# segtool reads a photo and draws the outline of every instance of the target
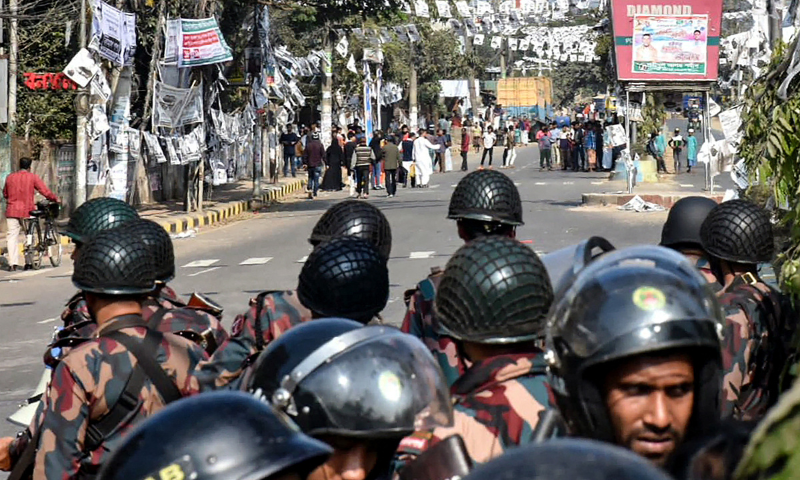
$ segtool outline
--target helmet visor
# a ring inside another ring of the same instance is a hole
[[[320,399],[324,399],[325,413],[329,420],[325,431],[306,432],[313,435],[332,434],[351,436],[402,436],[416,430],[425,430],[440,426],[449,426],[452,422],[452,413],[447,384],[437,364],[424,344],[415,338],[398,332],[393,332],[357,344],[315,370],[301,382],[300,388]]]

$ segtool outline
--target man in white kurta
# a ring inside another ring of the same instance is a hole
[[[428,150],[439,150],[439,145],[431,143],[428,139],[428,134],[425,130],[420,130],[420,135],[418,139],[414,141],[414,161],[416,165],[416,169],[419,180],[418,184],[421,186],[427,186],[429,182],[432,171],[432,163],[430,154]]]

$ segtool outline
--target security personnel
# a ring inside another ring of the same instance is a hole
[[[500,479],[535,480],[670,480],[668,475],[639,457],[623,449],[605,443],[582,439],[555,439],[541,444],[529,445],[514,450],[484,465],[476,467],[464,480],[495,480]]]
[[[788,322],[788,307],[781,294],[759,279],[757,267],[759,263],[771,261],[774,253],[774,240],[769,214],[761,208],[745,200],[733,200],[719,205],[712,210],[702,225],[701,234],[703,248],[709,254],[711,269],[724,287],[718,295],[726,316],[723,355],[723,416],[744,420],[759,420],[777,400],[781,386],[780,381],[782,370],[788,359],[788,351],[795,325]]]
[[[296,297],[311,311],[308,320],[330,316],[342,317],[367,324],[385,308],[389,294],[389,279],[386,259],[380,251],[368,241],[355,237],[337,237],[318,246],[311,254],[301,270]],[[200,365],[198,375],[204,390],[227,387],[236,388],[242,372],[264,347],[265,329],[270,329],[282,336],[286,331],[275,331],[277,325],[258,321],[265,317],[257,313],[252,316],[257,321],[244,323],[247,330],[229,339],[213,356],[210,360]],[[288,331],[297,327],[292,324]]]
[[[132,426],[159,410],[166,404],[199,391],[198,384],[192,373],[198,362],[206,356],[202,348],[189,340],[170,334],[162,334],[148,328],[142,317],[141,301],[155,289],[155,271],[148,248],[139,237],[125,234],[122,228],[99,233],[82,246],[74,268],[72,280],[84,295],[89,312],[98,327],[93,337],[70,351],[56,367],[45,395],[41,423],[29,445],[38,445],[35,460],[34,479],[71,479],[96,474],[109,452],[113,451]]]
[[[677,251],[688,257],[717,292],[722,287],[717,280],[709,265],[708,254],[703,250],[700,232],[702,224],[710,212],[717,206],[717,202],[707,197],[697,196],[681,198],[671,208],[667,219],[663,227],[660,245]]]
[[[207,353],[211,354],[228,339],[228,335],[219,318],[208,308],[187,306],[167,284],[175,277],[175,264],[174,249],[171,238],[164,228],[150,220],[139,219],[126,224],[122,227],[129,235],[138,235],[148,247],[156,270],[157,289],[143,301],[143,317],[150,328],[165,333],[175,333],[190,339],[203,346]],[[217,311],[221,318],[221,309],[217,309]]]
[[[459,356],[469,361],[470,367],[451,385],[451,395],[454,400],[454,426],[449,428],[441,427],[429,431],[421,430],[402,442],[398,451],[399,469],[430,447],[452,435],[458,434],[463,438],[468,454],[474,462],[483,463],[518,445],[531,442],[540,414],[551,406],[546,374],[547,364],[542,350],[547,314],[554,297],[546,268],[530,248],[512,239],[493,236],[476,239],[458,250],[447,264],[436,298],[435,311],[440,335],[450,338]]]
[[[716,426],[719,416],[722,312],[714,294],[689,260],[674,251],[662,247],[647,246],[628,248],[605,254],[579,273],[571,287],[558,298],[549,315],[547,344],[550,378],[557,406],[572,436],[595,439],[623,446],[661,466],[667,466],[676,450],[685,440],[703,435]]]
[[[309,476],[309,480],[343,479],[356,480],[388,478],[394,453],[401,439],[419,426],[431,428],[451,424],[452,411],[444,378],[430,352],[419,340],[392,327],[380,326],[363,326],[358,322],[342,319],[320,319],[293,328],[271,344],[261,355],[243,383],[243,388],[287,414],[304,433],[327,443],[335,450],[332,457]]]
[[[205,480],[263,480],[295,477],[304,480],[310,472],[324,462],[331,453],[330,447],[298,431],[285,416],[249,395],[239,392],[213,392],[188,399],[169,406],[139,426],[107,460],[97,480],[163,480],[182,479]]]
[[[512,180],[500,172],[489,170],[481,170],[470,173],[461,179],[451,197],[447,218],[457,220],[458,236],[466,242],[485,236],[499,236],[516,238],[516,227],[523,225],[522,214],[522,205],[519,193]],[[451,385],[467,369],[464,360],[455,353],[454,345],[450,339],[439,337],[432,316],[434,302],[442,273],[441,268],[434,268],[430,276],[418,284],[416,288],[405,293],[405,299],[407,310],[401,330],[416,336],[424,341],[433,352]]]
[[[139,217],[135,209],[123,201],[107,197],[102,197],[86,201],[72,213],[68,224],[63,234],[71,239],[74,245],[72,256],[73,262],[77,261],[82,245],[98,233],[118,227]],[[89,336],[96,328],[89,315],[83,295],[79,292],[69,300],[61,318],[66,329],[77,324],[72,330],[81,330],[74,333],[79,336]],[[72,334],[69,330],[63,335]]]

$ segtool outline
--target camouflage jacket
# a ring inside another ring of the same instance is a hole
[[[477,463],[484,463],[502,454],[506,450],[515,446],[528,443],[532,440],[540,415],[555,404],[545,375],[547,366],[543,353],[502,355],[475,363],[451,387],[454,404],[454,423],[452,427],[439,427],[431,431],[417,432],[401,441],[397,454],[396,467],[398,471],[432,445],[457,433],[463,438],[470,456]]]
[[[40,437],[35,466],[34,479],[63,480],[74,478],[80,473],[94,473],[109,453],[115,449],[134,424],[163,408],[163,401],[150,381],[146,379],[139,397],[141,408],[129,423],[123,425],[96,450],[86,451],[85,443],[87,427],[104,416],[117,401],[137,362],[135,357],[116,341],[102,335],[116,329],[134,337],[143,338],[147,331],[143,320],[136,325],[124,324],[126,316],[110,321],[99,328],[95,337],[72,350],[57,366],[45,394]],[[186,339],[170,334],[165,334],[157,355],[158,362],[185,396],[199,393],[199,387],[192,373],[197,363],[207,357],[201,347]]]
[[[707,257],[699,252],[689,251],[691,252],[683,252],[683,255],[687,257],[694,265],[695,267],[708,282],[716,294],[722,289],[722,286],[712,271]]]
[[[149,297],[142,303],[143,311],[143,316],[149,327],[163,333],[175,333],[194,341],[203,347],[210,355],[228,339],[228,335],[219,318],[208,312],[198,308],[189,307],[177,298],[172,290],[165,286],[161,291],[158,297]]]
[[[753,276],[748,283],[744,277],[737,277],[732,284],[721,291],[718,295],[726,316],[723,350],[723,388],[722,408],[723,418],[730,417],[741,420],[759,420],[777,399],[778,382],[780,371],[786,359],[784,326],[780,294]]]
[[[231,331],[231,335],[215,352],[211,358],[199,365],[197,375],[204,390],[227,388],[238,388],[237,382],[247,365],[247,360],[290,328],[298,324],[311,320],[311,312],[300,303],[296,291],[272,291],[263,293],[251,300],[249,310],[235,318]],[[260,312],[260,322],[256,322],[258,309]]]
[[[428,347],[436,359],[445,375],[448,385],[452,385],[464,372],[468,365],[458,354],[455,343],[449,338],[440,336],[437,332],[433,315],[435,295],[442,277],[442,269],[434,268],[430,276],[418,284],[417,288],[406,292],[405,297],[407,309],[401,328],[404,333],[408,333],[421,339]]]

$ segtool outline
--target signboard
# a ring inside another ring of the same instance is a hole
[[[179,45],[179,52],[178,57],[179,67],[191,67],[233,61],[232,51],[226,42],[214,17],[203,19],[181,19],[181,30],[178,41]]]
[[[620,81],[681,82],[716,82],[718,75],[722,10],[722,0],[683,0],[679,3],[662,3],[658,0],[611,0],[612,18],[617,76]]]

